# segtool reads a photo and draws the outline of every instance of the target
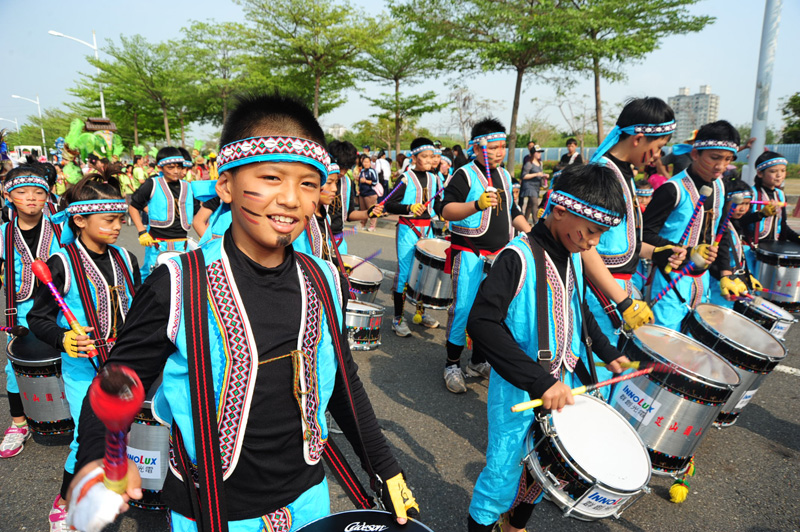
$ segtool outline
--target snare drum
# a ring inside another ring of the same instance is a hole
[[[446,236],[449,235],[449,231],[447,227],[447,220],[431,220],[431,225],[430,225],[432,237],[442,239]]]
[[[640,496],[648,491],[647,485],[651,475],[651,465],[647,450],[640,437],[623,416],[601,400],[589,395],[575,396],[575,404],[565,407],[561,412],[552,411],[533,425],[526,442],[529,452],[524,460],[532,475],[541,486],[551,501],[564,511],[565,515],[588,521],[611,516],[617,517]]]
[[[740,300],[734,303],[734,310],[752,320],[771,332],[775,337],[782,341],[789,329],[797,320],[793,315],[776,304],[770,302],[759,296],[752,299],[742,301]]]
[[[25,336],[12,338],[6,346],[7,355],[15,374],[26,416],[31,430],[38,434],[61,434],[74,430],[74,423],[71,416],[61,374],[61,352],[42,342],[30,332]]]
[[[351,350],[371,350],[376,348],[381,345],[381,327],[384,310],[383,306],[367,302],[350,300],[347,302],[346,317],[346,325],[349,343]]]
[[[649,363],[655,362],[670,365],[672,372],[655,372],[619,383],[613,391],[614,407],[635,429],[647,447],[654,472],[658,474],[678,475],[685,472],[697,446],[740,381],[736,369],[722,357],[697,341],[671,329],[654,325],[643,325],[632,332],[623,350],[631,359]]]
[[[137,465],[141,479],[143,496],[140,500],[130,499],[129,505],[148,510],[162,510],[167,508],[161,501],[161,493],[168,471],[170,429],[155,419],[152,413],[152,399],[160,385],[160,378],[151,387],[139,413],[135,417],[128,436],[127,453],[129,458]]]
[[[407,298],[415,303],[420,302],[427,308],[438,309],[445,309],[449,307],[453,300],[451,275],[445,273],[446,251],[450,246],[450,242],[439,239],[420,239],[417,243],[407,285]]]
[[[390,512],[375,510],[351,510],[329,515],[311,522],[299,528],[297,532],[407,532],[434,532],[429,528],[415,519],[409,519],[405,525],[399,525]]]
[[[715,422],[716,426],[727,427],[735,423],[741,411],[752,398],[763,380],[786,355],[786,349],[782,343],[761,326],[731,309],[706,303],[698,305],[687,317],[684,325],[692,336],[728,360],[735,368],[740,378],[740,384],[723,406]]]
[[[351,287],[356,294],[356,299],[363,302],[374,303],[383,278],[383,274],[379,268],[369,262],[365,262],[362,258],[353,255],[343,254],[341,256]]]
[[[788,297],[771,292],[764,293],[764,297],[792,311],[800,310],[800,257],[800,245],[791,242],[773,241],[760,242],[754,250],[755,256],[758,262],[756,276],[761,284],[767,289],[789,295]]]

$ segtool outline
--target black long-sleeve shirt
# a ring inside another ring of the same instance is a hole
[[[671,241],[659,234],[668,217],[675,209],[678,197],[678,189],[674,186],[666,183],[655,190],[651,201],[644,213],[643,241],[656,247],[668,245],[677,245],[680,243]],[[700,222],[702,229],[698,243],[712,244],[715,237],[716,228],[708,221],[713,214],[713,209],[716,191],[714,191],[713,184],[705,181],[693,171],[691,167],[685,171],[691,179],[698,191],[704,186],[711,188],[713,192],[705,199],[701,213]],[[727,269],[729,262],[729,246],[720,246],[715,263],[720,269]],[[726,212],[721,214],[724,218]]]
[[[781,208],[782,212],[780,234],[779,240],[775,238],[776,224],[773,223],[769,234],[763,238],[759,238],[759,241],[777,240],[784,241],[790,241],[796,243],[800,243],[800,236],[789,225],[785,204]],[[779,200],[778,195],[775,189],[770,189],[762,186],[756,188],[756,195],[754,199],[757,199],[762,191],[766,194],[769,200]],[[749,213],[744,216],[748,216],[743,223],[753,223],[753,230],[757,231],[756,223],[760,223],[765,217],[757,211],[754,213]],[[747,215],[761,215],[755,220]],[[748,234],[751,239],[755,233]]]
[[[528,392],[531,398],[539,398],[557,381],[541,365],[522,350],[515,340],[505,321],[522,273],[523,266],[519,254],[507,252],[500,255],[494,263],[487,277],[481,285],[468,319],[467,330],[475,345],[485,353],[487,359],[498,374],[513,385]],[[545,221],[541,219],[529,234],[531,245],[541,246],[554,263],[563,282],[566,282],[567,266],[571,253],[558,242],[546,226]],[[623,355],[612,346],[597,324],[582,295],[583,314],[594,353],[605,362],[611,362]],[[526,275],[535,275],[535,268],[528,268]],[[573,334],[582,334],[578,327]],[[551,347],[555,341],[551,338]]]
[[[509,242],[509,222],[506,209],[511,208],[511,220],[522,214],[513,199],[513,194],[508,194],[511,198],[511,206],[505,204],[504,182],[500,173],[499,169],[491,169],[492,185],[497,189],[497,193],[503,203],[497,208],[491,208],[490,221],[489,227],[484,235],[472,238],[452,233],[451,240],[453,244],[470,248],[474,247],[480,250],[486,250],[493,252],[501,249]],[[450,203],[465,203],[471,188],[467,177],[466,170],[462,167],[456,171],[446,187],[441,201],[439,213]],[[485,168],[476,162],[479,170],[485,175]]]
[[[28,325],[38,339],[60,351],[63,351],[63,334],[69,330],[60,327],[57,323],[57,319],[60,309],[48,287],[39,283],[34,294],[34,304],[27,316]],[[95,253],[84,246],[85,250],[103,276],[110,287],[115,284],[111,257],[107,249],[103,254]],[[63,260],[55,255],[48,259],[47,264],[51,272],[54,284],[63,293],[65,282],[65,273]],[[112,320],[112,330],[109,337],[115,337],[124,322],[120,307],[117,303],[111,307],[117,310]],[[134,291],[141,285],[141,277],[137,258],[133,254],[129,254],[133,273]],[[93,338],[98,338],[99,331],[89,335]],[[113,330],[113,325],[117,323],[117,331]]]
[[[410,204],[406,204],[402,202],[406,189],[406,182],[399,184],[397,189],[385,205],[385,213],[407,216],[410,214]],[[412,170],[416,176],[421,186],[423,193],[422,199],[424,203],[430,199],[427,194],[428,180],[428,175],[436,179],[435,174],[431,173]],[[437,197],[433,202],[434,212],[440,212],[441,197]],[[421,215],[413,218],[418,219],[430,219],[431,217],[427,209]],[[434,194],[438,188],[434,187]]]
[[[176,203],[174,222],[168,228],[162,228],[150,227],[149,232],[153,238],[162,239],[181,239],[187,237],[187,233],[181,225],[180,210]],[[153,193],[153,188],[155,185],[155,179],[147,179],[132,195],[130,205],[136,209],[142,211],[148,204]],[[180,198],[181,184],[181,180],[176,181],[167,181],[167,184],[173,197],[176,201]],[[196,213],[202,204],[197,200],[193,200],[193,213]],[[190,186],[188,182],[186,186]]]
[[[296,271],[294,252],[290,248],[283,263],[275,268],[266,268],[252,261],[235,246],[230,230],[225,234],[224,244],[236,284],[248,288],[239,292],[258,351],[259,367],[240,456],[236,469],[224,483],[229,519],[235,520],[259,517],[286,505],[312,486],[322,481],[324,474],[322,462],[309,467],[303,459],[301,415],[294,393],[294,377],[291,357],[282,357],[296,348],[301,316],[301,289]],[[163,370],[166,360],[177,350],[167,336],[170,300],[170,282],[167,268],[158,268],[147,279],[137,294],[125,325],[110,356],[109,362],[121,363],[134,369],[148,389]],[[358,414],[363,440],[373,468],[385,480],[399,473],[400,469],[380,429],[349,350],[345,347],[344,360]],[[78,468],[103,456],[104,428],[90,408],[88,401],[84,401],[80,422]],[[356,430],[340,367],[328,408],[360,456]],[[164,503],[182,515],[191,516],[191,506],[182,483],[169,473],[163,491]]]

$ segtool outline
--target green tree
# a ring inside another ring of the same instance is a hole
[[[450,66],[458,69],[490,71],[511,70],[516,76],[508,139],[508,146],[516,146],[518,112],[524,77],[534,70],[542,70],[567,63],[571,59],[573,38],[568,27],[568,10],[561,6],[566,0],[466,0],[455,2],[448,0],[392,0],[393,12],[402,19],[408,31],[413,31],[418,39],[426,42],[429,47],[445,51],[455,58]],[[509,171],[513,173],[514,157],[509,159]]]
[[[381,119],[394,121],[394,138],[395,148],[399,153],[401,134],[409,130],[411,125],[415,124],[417,119],[424,114],[444,109],[447,105],[436,103],[437,94],[431,90],[423,94],[404,96],[398,92],[391,94],[381,93],[380,98],[366,98],[370,103],[385,112],[371,115]]]
[[[742,144],[743,144],[750,138],[751,134],[751,123],[747,123],[736,126],[739,133]],[[778,132],[771,128],[767,128],[766,133],[765,144],[774,144],[778,140],[779,136]]]
[[[568,22],[576,41],[573,46],[573,59],[561,66],[571,72],[580,72],[594,79],[595,119],[598,139],[604,138],[600,80],[619,81],[627,78],[621,66],[627,62],[640,60],[657,48],[665,36],[698,32],[714,21],[715,17],[691,15],[688,8],[700,0],[571,0],[562,4],[571,6],[578,13],[573,13]]]
[[[66,111],[61,109],[47,108],[43,110],[41,121],[37,115],[29,115],[20,126],[20,134],[10,128],[6,140],[9,150],[18,145],[41,145],[41,138],[40,127],[44,129],[49,144],[46,149],[54,149],[55,138],[66,136],[71,121],[75,118],[86,118],[73,111]]]
[[[327,79],[328,90],[339,92],[351,85],[353,73],[351,69],[360,53],[372,47],[378,40],[380,24],[368,17],[345,0],[336,3],[313,0],[237,0],[253,23],[250,36],[257,45],[267,67],[292,71],[313,81],[313,110],[316,118],[320,113],[320,95]]]
[[[800,143],[800,91],[783,100],[783,105],[782,110],[784,118],[786,124],[782,134],[781,142],[788,144]]]

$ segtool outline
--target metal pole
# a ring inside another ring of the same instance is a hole
[[[751,134],[756,139],[750,149],[748,165],[743,168],[743,179],[752,185],[756,176],[755,162],[759,155],[763,152],[765,144],[769,104],[769,99],[773,68],[777,47],[779,25],[781,16],[782,0],[766,0],[765,11],[762,32],[754,106]]]
[[[100,97],[101,113],[103,118],[106,118],[106,112],[105,108],[103,88],[102,83],[98,82],[99,85]],[[94,49],[95,58],[99,61],[98,47],[97,47],[95,31],[92,30]],[[100,69],[98,65],[97,70],[98,78],[100,75]]]
[[[47,146],[44,133],[43,126],[42,116],[38,93],[35,102],[37,104],[38,114],[40,121],[40,128],[43,146],[43,148],[46,152]]]

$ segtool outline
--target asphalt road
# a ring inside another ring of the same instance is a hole
[[[692,481],[689,499],[679,506],[668,501],[671,479],[654,476],[650,484],[652,491],[627,510],[621,518],[588,523],[562,517],[560,510],[548,501],[538,505],[529,524],[530,531],[716,531],[781,532],[800,530],[800,359],[800,325],[788,333],[787,344],[790,354],[782,365],[796,370],[776,371],[769,376],[734,427],[710,432],[696,453],[697,474]],[[413,336],[399,339],[391,330],[391,276],[385,277],[377,302],[387,308],[382,330],[382,346],[377,350],[353,353],[381,424],[391,443],[422,509],[422,521],[437,532],[464,531],[472,487],[484,463],[487,434],[486,407],[487,381],[468,379],[468,393],[454,396],[445,389],[443,381],[445,311],[432,311],[442,327],[431,330],[412,325]],[[0,531],[47,531],[47,514],[60,485],[69,436],[33,436],[20,456],[0,462]],[[348,238],[351,254],[365,256],[379,249],[383,250],[372,262],[382,269],[394,271],[394,226],[383,219],[375,233],[359,233]],[[168,531],[165,513],[131,509],[108,530],[133,531]],[[332,482],[332,502],[335,512],[351,509],[349,502]],[[120,243],[141,255],[133,228],[126,228]],[[613,453],[614,449],[598,440],[599,451]],[[0,394],[0,412],[7,412],[7,398]],[[340,436],[341,447],[348,446]]]

